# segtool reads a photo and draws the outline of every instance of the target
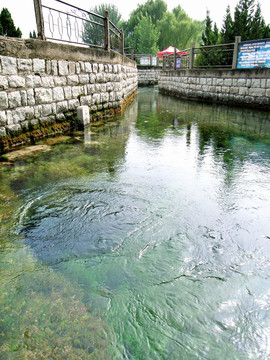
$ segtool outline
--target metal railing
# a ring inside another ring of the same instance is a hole
[[[134,54],[133,48],[129,47],[127,47],[123,50],[125,50],[125,56],[135,61],[138,65],[142,66],[146,66],[161,67],[162,65],[162,63],[160,63],[158,56],[155,56],[151,54]]]
[[[172,55],[167,56],[163,56],[163,70],[192,69],[206,69],[210,68],[221,69],[236,69],[237,62],[238,46],[241,40],[241,37],[237,36],[234,43],[214,45],[195,47],[195,43],[192,43],[190,48],[181,50],[181,55],[178,55],[176,52]]]
[[[112,50],[124,54],[124,40],[123,31],[117,28],[109,19],[109,15],[107,11],[104,12],[104,16],[86,10],[61,0],[34,0],[38,37],[39,39],[48,40],[86,46],[93,48],[103,49],[108,51]]]

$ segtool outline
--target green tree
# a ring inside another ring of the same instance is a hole
[[[0,34],[7,36],[21,38],[22,34],[21,30],[18,27],[16,28],[12,19],[11,14],[7,8],[3,8],[0,14]]]
[[[219,36],[218,31],[218,29],[216,23],[214,24],[214,28],[212,28],[212,25],[213,21],[211,20],[209,11],[207,11],[207,15],[205,21],[205,25],[204,30],[202,36],[202,46],[205,46],[217,44]]]
[[[201,46],[207,46],[214,45],[218,44],[220,40],[220,35],[216,24],[216,22],[212,28],[213,21],[211,20],[209,11],[207,11],[204,30],[202,34],[202,41]],[[214,52],[210,49],[203,49],[201,53],[197,56],[196,61],[196,65],[199,66],[207,66],[214,65],[221,62],[221,55],[215,52]]]
[[[241,40],[243,41],[247,40],[251,40],[249,34],[253,18],[254,7],[255,5],[254,0],[240,0],[236,6],[235,8],[234,17],[234,32],[235,36],[241,36]]]
[[[123,27],[125,36],[125,41],[127,46],[133,47],[135,52],[138,52],[137,45],[137,40],[134,34],[135,27],[137,26],[139,21],[144,17],[148,16],[151,19],[152,25],[156,26],[158,22],[162,19],[167,10],[167,6],[164,0],[148,0],[145,4],[139,5],[136,9],[132,11],[130,17],[128,21],[123,23]]]
[[[146,15],[147,16],[142,16],[134,30],[134,37],[136,40],[138,53],[143,54],[150,54],[155,55],[158,50],[157,43],[159,37],[159,33],[158,31],[152,22],[150,16]]]
[[[84,30],[82,36],[82,40],[86,43],[92,44],[103,47],[104,37],[103,30],[102,26],[96,24],[85,22],[84,26]],[[109,19],[115,26],[120,27],[122,21],[122,17],[118,9],[115,5],[111,4],[107,4],[103,3],[102,5],[96,6],[89,11],[93,13],[104,16],[105,10],[108,11]],[[103,20],[93,15],[89,15],[89,19],[97,23],[103,24]]]
[[[93,10],[89,10],[97,14],[104,16],[104,12],[107,11],[108,11],[110,21],[116,26],[119,27],[121,26],[122,18],[122,16],[119,11],[116,5],[103,3],[94,7]]]
[[[36,39],[37,37],[36,32],[34,29],[32,34],[32,32],[30,32],[29,37],[30,38]]]
[[[234,28],[234,24],[231,15],[230,7],[229,5],[226,9],[226,14],[224,19],[221,31],[221,43],[229,43],[234,42],[235,38]]]
[[[261,12],[261,8],[259,3],[258,2],[257,6],[254,16],[251,22],[251,25],[249,31],[249,38],[252,39],[258,39],[265,38],[270,36],[270,33],[269,33],[263,17]]]

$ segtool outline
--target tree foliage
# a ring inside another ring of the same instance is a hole
[[[126,41],[126,45],[133,47],[136,53],[140,53],[136,36],[134,36],[134,31],[138,23],[142,17],[148,17],[151,21],[152,28],[151,32],[155,33],[160,32],[155,46],[161,50],[171,45],[183,49],[189,47],[190,43],[194,41],[198,43],[201,35],[203,23],[192,19],[188,16],[180,6],[175,7],[172,12],[168,12],[166,3],[162,0],[149,0],[144,4],[140,5],[132,12],[128,21],[124,23],[124,30]]]
[[[170,45],[172,45],[180,49],[184,49],[190,46],[191,43],[194,42],[199,43],[201,36],[203,23],[199,21],[191,19],[179,5],[170,12],[166,12],[165,16],[158,22],[157,27],[160,32],[160,36],[158,41],[158,45],[160,49],[164,49]]]
[[[102,26],[96,24],[85,22],[84,26],[84,30],[82,35],[82,39],[85,43],[94,44],[103,47],[104,37],[103,30]],[[122,20],[122,16],[116,6],[112,4],[103,3],[92,8],[89,12],[103,16],[105,11],[108,11],[110,21],[119,28],[121,25]],[[88,19],[97,23],[104,24],[102,19],[90,14]]]
[[[134,37],[138,51],[138,53],[143,54],[150,54],[155,55],[158,50],[157,43],[157,41],[159,37],[159,32],[153,25],[152,20],[149,15],[145,15],[147,16],[142,16],[137,25],[135,26],[134,31]]]
[[[255,0],[239,0],[234,11],[234,18],[232,18],[230,8],[228,5],[221,30],[219,33],[215,23],[213,28],[213,24],[208,11],[205,21],[205,25],[202,37],[202,46],[210,45],[234,43],[236,36],[241,36],[241,41],[260,39],[270,37],[270,29],[269,25],[266,25],[261,12],[261,8],[259,2],[256,7]],[[205,52],[199,55],[196,60],[196,65],[202,66],[218,64],[223,65],[227,65],[231,64],[232,58],[228,53],[221,54],[215,53],[210,54]]]
[[[36,39],[37,37],[36,32],[37,31],[33,30],[34,31],[29,33],[29,38]]]
[[[212,21],[208,12],[205,22],[205,29],[202,38],[202,45],[214,45],[220,43],[229,43],[234,42],[236,36],[241,36],[241,41],[253,40],[270,37],[270,30],[269,25],[266,25],[261,12],[261,8],[259,3],[255,4],[255,0],[239,0],[234,10],[234,18],[232,18],[230,7],[227,7],[221,30],[214,35],[215,29],[212,28]]]
[[[12,19],[11,14],[7,8],[3,8],[0,14],[0,35],[3,35],[12,37],[16,37],[21,38],[22,34],[21,29],[20,31],[19,27],[16,28]]]

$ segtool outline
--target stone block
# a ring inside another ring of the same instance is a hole
[[[86,84],[90,83],[89,82],[89,75],[87,74],[80,74],[82,75],[78,75],[79,79],[79,83],[83,85]]]
[[[74,75],[76,72],[76,63],[74,62],[69,62],[68,66],[69,70],[69,75]]]
[[[16,58],[4,56],[1,56],[1,60],[2,72],[3,75],[14,75],[18,73],[17,62]]]
[[[81,73],[85,73],[85,62],[83,61],[79,61],[80,67],[80,71]]]
[[[85,92],[84,88],[81,86],[76,86],[72,87],[72,92],[73,98],[78,98],[78,97],[86,95]]]
[[[105,103],[109,101],[109,93],[101,93],[100,96],[100,101],[101,103]]]
[[[259,79],[251,79],[251,86],[254,88],[260,88],[261,86],[261,80]]]
[[[20,123],[25,120],[25,113],[23,109],[24,108],[17,108],[12,111],[13,123],[16,124]]]
[[[80,107],[80,103],[78,99],[72,99],[68,101],[68,109],[70,110],[74,110],[78,108],[79,105]]]
[[[68,61],[63,60],[59,60],[58,63],[59,75],[62,76],[67,76],[69,74],[69,70]]]
[[[250,96],[259,97],[265,96],[266,91],[265,89],[257,88],[250,88],[248,92],[248,93]]]
[[[81,72],[81,68],[79,63],[77,61],[75,64],[76,74],[80,74]]]
[[[18,59],[17,63],[18,65],[18,72],[21,73],[31,73],[33,70],[33,60],[31,59]]]
[[[95,91],[95,85],[94,84],[91,84],[87,85],[87,93],[88,95],[92,95]]]
[[[49,87],[51,88],[55,86],[54,79],[54,77],[52,76],[42,76],[41,79],[41,83],[43,87]]]
[[[15,92],[10,92],[8,95],[8,100],[9,108],[16,108],[21,106],[22,105],[21,100],[21,96],[20,91],[13,91]]]
[[[224,84],[223,82],[224,86],[228,86],[231,87],[232,85],[232,79],[228,78],[224,79]]]
[[[44,117],[48,116],[53,114],[53,109],[52,104],[44,104],[43,106],[42,104],[41,116]]]
[[[35,99],[37,104],[41,104],[50,103],[53,101],[52,90],[53,89],[45,88],[39,88],[35,89]]]
[[[79,123],[85,126],[89,124],[90,124],[90,118],[89,107],[85,105],[82,105],[77,108],[77,118]]]
[[[58,61],[56,60],[52,60],[51,63],[51,73],[53,76],[57,76],[59,75],[58,66]]]
[[[92,98],[92,104],[99,104],[100,102],[100,94],[99,93],[95,93]]]
[[[53,99],[55,101],[63,101],[65,99],[64,92],[62,87],[56,87],[52,89]]]
[[[6,76],[0,76],[0,90],[4,90],[8,89],[9,85],[8,86],[8,81]]]
[[[0,111],[0,126],[5,126],[7,122],[6,112],[4,111]]]
[[[98,64],[97,63],[93,63],[92,66],[92,72],[96,74],[98,71]]]
[[[80,101],[81,105],[85,105],[90,106],[92,105],[92,96],[90,95],[86,95],[88,96],[82,96],[80,99]]]
[[[67,84],[67,77],[65,76],[56,76],[58,77],[54,77],[54,80],[55,86],[66,86]]]
[[[239,95],[248,95],[248,88],[246,87],[238,87],[239,91]]]
[[[12,134],[10,135],[15,135],[19,133],[20,131],[21,133],[21,126],[18,124],[10,124],[12,125],[7,125],[6,127],[7,133]]]
[[[247,80],[245,79],[238,79],[237,84],[239,87],[246,87],[247,85]]]
[[[24,106],[28,105],[27,96],[27,94],[26,90],[21,90],[20,92],[21,98],[21,102],[22,106]]]
[[[67,85],[75,86],[79,84],[79,79],[78,75],[71,75],[67,77]]]
[[[64,96],[66,100],[68,100],[72,99],[72,93],[71,86],[67,86],[63,88],[64,92]]]
[[[16,75],[10,75],[9,77],[8,75],[8,80],[9,86],[10,88],[14,88],[25,87],[25,77]]]
[[[45,73],[45,60],[43,59],[33,59],[33,70],[35,74],[38,74]]]
[[[34,90],[32,89],[28,89],[30,90],[26,90],[27,96],[27,104],[31,106],[35,105],[35,101]]]
[[[8,107],[8,97],[6,92],[2,91],[0,93],[0,109],[7,109]]]
[[[56,112],[57,114],[66,112],[67,110],[68,112],[68,103],[67,101],[64,101],[56,103]]]
[[[28,88],[32,88],[41,87],[41,77],[38,75],[27,75],[25,79],[26,83],[26,87]]]
[[[261,88],[266,88],[266,79],[261,79]]]
[[[85,72],[87,73],[91,73],[92,71],[92,66],[90,62],[85,62]]]
[[[34,107],[28,106],[25,107],[21,109],[24,111],[24,117],[26,120],[30,120],[34,118]]]

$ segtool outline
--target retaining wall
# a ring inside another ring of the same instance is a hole
[[[157,85],[158,83],[159,78],[161,70],[161,68],[155,67],[139,66],[138,64],[138,85],[141,86],[150,86]]]
[[[77,107],[81,105],[88,105],[90,113],[92,118],[112,115],[120,111],[125,103],[136,93],[138,84],[136,63],[118,54],[104,51],[31,39],[27,40],[0,37],[0,139],[6,139],[5,147],[17,141],[13,139],[24,133],[28,135],[20,138],[20,139],[29,137],[31,132],[48,127],[52,128],[52,124],[64,124],[68,127],[71,119],[75,117]]]
[[[220,103],[234,105],[263,109],[270,109],[270,69],[248,69],[246,70],[192,70],[162,71],[160,75],[158,85],[159,91],[165,93],[189,100]]]

